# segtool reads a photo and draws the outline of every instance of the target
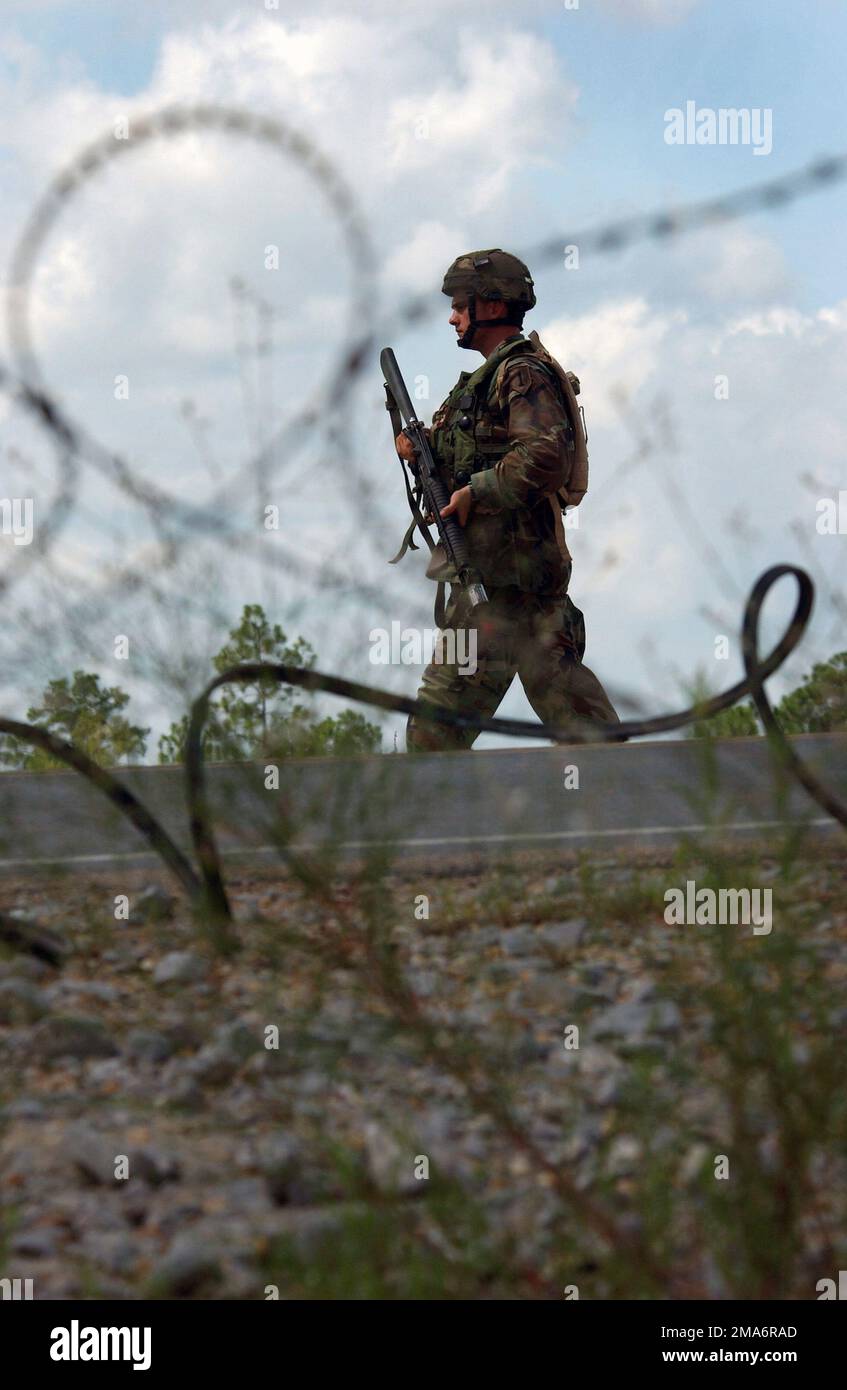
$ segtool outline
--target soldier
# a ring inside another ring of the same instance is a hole
[[[598,678],[582,663],[585,641],[583,617],[567,594],[572,564],[562,524],[562,502],[578,503],[587,485],[587,456],[582,425],[572,388],[579,385],[546,351],[534,332],[528,339],[521,332],[525,312],[536,304],[532,278],[522,260],[497,248],[460,255],[445,274],[442,291],[451,297],[451,322],[461,348],[477,351],[486,359],[475,372],[465,372],[433,417],[429,442],[451,500],[441,515],[454,515],[465,529],[471,558],[488,592],[489,603],[473,610],[460,586],[453,587],[441,629],[475,629],[476,667],[444,661],[444,636],[421,681],[418,698],[440,707],[492,717],[518,674],[533,709],[544,723],[568,724],[583,731],[620,722]],[[470,748],[478,734],[410,716],[406,745],[410,751]],[[414,458],[410,440],[402,432],[395,441],[402,458]],[[450,574],[430,564],[429,578],[450,579]]]

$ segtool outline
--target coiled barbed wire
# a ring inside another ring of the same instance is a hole
[[[70,741],[62,739],[40,726],[0,717],[0,731],[40,748],[81,775],[111,801],[113,805],[125,815],[162,859],[191,898],[196,899],[201,889],[201,884],[189,862],[165,830],[139,798],[109,770],[103,767]]]
[[[373,314],[376,301],[375,258],[364,220],[352,192],[328,158],[304,134],[280,119],[261,117],[249,111],[205,104],[189,107],[171,106],[145,116],[132,117],[128,139],[118,139],[113,131],[92,142],[56,176],[34,208],[16,244],[11,261],[8,303],[8,326],[16,377],[0,365],[0,381],[59,442],[66,490],[68,454],[83,459],[114,482],[125,495],[145,508],[151,522],[165,515],[235,548],[244,539],[221,514],[219,497],[202,507],[184,500],[140,477],[123,455],[100,444],[78,421],[73,421],[48,391],[32,341],[28,314],[35,266],[48,234],[70,201],[111,162],[159,138],[168,138],[198,130],[210,130],[250,138],[296,160],[322,191],[342,228],[353,274],[347,333],[329,380],[316,391],[314,399],[264,445],[259,459],[251,459],[245,467],[254,469],[285,448],[288,457],[320,420],[324,400],[334,402],[337,410],[364,364],[363,349],[349,346],[357,324]]]
[[[202,738],[212,694],[226,684],[270,678],[313,691],[317,690],[377,707],[460,728],[567,743],[613,742],[677,729],[697,719],[706,719],[727,709],[746,696],[752,696],[784,764],[815,800],[847,830],[847,807],[816,778],[789,745],[774,715],[763,683],[798,645],[811,616],[815,584],[804,570],[784,563],[767,569],[755,583],[746,604],[743,622],[745,677],[724,692],[678,712],[643,720],[627,721],[606,728],[598,724],[589,732],[575,727],[458,713],[326,674],[273,663],[243,663],[227,669],[210,682],[192,707],[185,753],[185,784],[192,838],[203,883],[201,902],[203,913],[213,922],[225,947],[237,944],[228,927],[232,920],[208,803],[202,747]],[[758,631],[761,609],[768,592],[780,578],[790,575],[796,580],[798,591],[794,613],[781,639],[762,662],[758,655]]]
[[[244,539],[221,510],[237,496],[246,471],[264,470],[285,452],[288,459],[319,424],[328,404],[340,411],[356,378],[369,366],[376,343],[407,325],[421,320],[434,310],[434,296],[409,296],[380,324],[375,306],[375,259],[363,217],[350,188],[313,141],[281,119],[258,116],[247,110],[205,103],[192,106],[170,106],[153,113],[132,117],[127,139],[117,139],[114,130],[91,143],[55,177],[29,218],[13,253],[8,318],[19,399],[58,440],[63,450],[63,470],[68,450],[108,475],[126,494],[146,508],[150,517],[168,515],[234,549]],[[63,411],[47,391],[33,346],[28,319],[28,301],[36,261],[48,234],[67,205],[108,163],[150,142],[199,130],[210,130],[251,138],[295,159],[322,189],[344,231],[354,273],[348,333],[329,380],[313,402],[300,410],[202,506],[181,501],[162,488],[142,480],[121,453],[105,448]],[[847,178],[847,154],[824,156],[789,174],[712,199],[611,222],[600,227],[544,240],[525,254],[539,265],[560,259],[563,245],[574,244],[602,255],[617,253],[641,240],[669,240],[696,229],[736,219],[756,209],[774,210]],[[306,558],[283,552],[263,558],[271,563],[300,567]],[[13,376],[0,365],[0,385],[15,386]],[[358,333],[360,322],[374,325]],[[42,542],[41,553],[45,553],[49,539]],[[69,483],[61,491],[65,499]]]
[[[2,718],[0,731],[38,745],[88,779],[128,817],[180,882],[197,910],[218,926],[220,944],[228,949],[237,946],[206,794],[202,739],[212,693],[225,684],[263,677],[456,727],[559,742],[612,741],[678,729],[696,718],[707,718],[751,695],[782,763],[828,813],[847,828],[847,808],[810,771],[784,738],[763,684],[795,647],[808,624],[815,586],[807,572],[792,565],[776,565],[759,577],[746,603],[743,626],[744,679],[717,696],[679,712],[591,731],[506,719],[463,715],[332,675],[271,663],[249,663],[230,668],[212,680],[192,706],[186,750],[185,790],[199,875],[145,806],[117,778],[73,745],[36,726]],[[0,380],[52,435],[60,450],[60,511],[42,539],[41,555],[66,518],[78,459],[91,463],[156,518],[166,512],[230,545],[242,539],[222,523],[218,503],[239,482],[239,474],[224,485],[210,507],[185,503],[140,478],[123,456],[105,448],[66,415],[46,389],[32,345],[26,311],[36,260],[48,232],[68,202],[110,160],[153,139],[207,128],[255,138],[299,160],[322,188],[345,229],[356,276],[352,301],[351,330],[332,375],[328,399],[340,402],[369,362],[376,339],[431,312],[432,296],[411,296],[382,324],[356,336],[359,319],[373,322],[374,261],[364,223],[344,181],[310,141],[283,122],[220,106],[171,107],[133,121],[132,139],[121,142],[111,133],[92,144],[55,179],[29,219],[13,259],[9,325],[17,376],[0,365]],[[751,188],[675,210],[640,215],[564,239],[600,254],[617,253],[640,239],[667,240],[703,226],[738,218],[756,208],[773,209],[847,177],[847,155],[820,159],[798,171]],[[758,661],[758,624],[762,604],[773,583],[790,574],[799,585],[795,612],[781,640],[764,661]],[[320,409],[312,404],[297,414],[245,467],[262,467],[284,441],[290,452],[320,421]],[[528,254],[539,265],[560,258],[563,238],[547,239]]]
[[[217,948],[227,952],[239,948],[211,816],[203,754],[203,735],[213,693],[225,685],[268,678],[313,692],[318,691],[379,708],[459,728],[564,743],[612,742],[675,730],[697,719],[707,719],[751,695],[782,763],[831,817],[847,829],[847,806],[816,777],[789,744],[774,715],[764,684],[797,646],[809,622],[814,598],[814,583],[805,571],[788,563],[769,568],[756,580],[745,607],[743,626],[744,679],[715,696],[675,713],[591,729],[460,713],[332,675],[277,663],[240,663],[220,673],[205,688],[192,705],[185,750],[184,787],[197,872],[146,807],[112,772],[106,771],[75,746],[36,726],[0,718],[0,730],[40,746],[84,776],[122,811],[162,859],[188,895],[197,916],[209,928]],[[787,575],[795,579],[798,590],[794,613],[783,635],[763,661],[758,656],[758,629],[762,606],[773,585]]]

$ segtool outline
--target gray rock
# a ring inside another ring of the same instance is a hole
[[[511,982],[517,973],[523,971],[526,967],[525,958],[517,957],[513,959],[498,960],[486,963],[479,970],[478,977],[480,981],[494,985],[498,985]]]
[[[648,1009],[651,1029],[662,1034],[673,1034],[679,1031],[682,1025],[682,1019],[680,1011],[675,1002],[666,999],[662,999]]]
[[[14,1254],[35,1258],[48,1258],[56,1254],[56,1245],[54,1234],[50,1230],[37,1228],[30,1231],[19,1232],[11,1238],[11,1249]]]
[[[140,1148],[130,1148],[128,1153],[130,1176],[144,1181],[154,1188],[169,1182],[177,1181],[182,1175],[182,1169],[179,1160],[173,1155],[150,1146],[144,1146]]]
[[[496,1005],[492,1002],[487,1000],[471,1002],[461,1010],[456,1020],[457,1025],[469,1028],[475,1027],[482,1029],[491,1024],[497,1013]]]
[[[593,1147],[595,1142],[595,1136],[593,1131],[588,1125],[583,1124],[565,1140],[557,1157],[557,1162],[562,1165],[572,1166],[583,1160]]]
[[[569,951],[575,949],[579,944],[586,929],[585,918],[576,918],[560,922],[545,924],[540,931],[540,936],[543,943],[557,951]]]
[[[84,1252],[94,1264],[112,1274],[127,1275],[133,1273],[139,1253],[132,1240],[123,1232],[106,1232],[96,1231],[87,1233],[84,1240]]]
[[[310,1069],[302,1073],[298,1081],[298,1092],[300,1096],[308,1097],[313,1096],[321,1096],[325,1094],[327,1086],[327,1078],[325,1072],[317,1069]],[[271,1053],[269,1057],[275,1055]]]
[[[511,957],[539,956],[540,952],[540,938],[538,932],[531,926],[517,926],[504,932],[501,941],[502,948],[505,954]]]
[[[88,1183],[100,1186],[121,1186],[121,1180],[115,1178],[115,1167],[117,1154],[126,1153],[126,1148],[113,1139],[109,1139],[86,1127],[76,1126],[69,1130],[66,1136],[65,1149],[68,1159]]]
[[[151,1278],[152,1291],[163,1297],[177,1298],[190,1296],[208,1288],[218,1280],[221,1272],[219,1261],[210,1250],[189,1236],[177,1238],[168,1252],[154,1269]]]
[[[677,1032],[681,1025],[681,1016],[675,1003],[667,1000],[660,1000],[654,1003],[643,1003],[636,999],[613,1005],[591,1021],[590,1034],[592,1038],[615,1037],[630,1042],[640,1042],[652,1033],[669,1034]]]
[[[0,980],[15,978],[25,979],[34,982],[42,980],[52,973],[49,967],[45,961],[25,955],[19,955],[8,961],[0,961]]]
[[[280,1133],[264,1137],[258,1147],[257,1163],[271,1199],[276,1205],[307,1205],[326,1196],[326,1184],[315,1165],[306,1163],[302,1146],[297,1140],[288,1135]]]
[[[595,1042],[589,1042],[575,1054],[580,1075],[585,1078],[590,1089],[590,1099],[593,1104],[599,1106],[606,1106],[616,1103],[620,1094],[624,1071],[624,1065],[619,1057],[606,1048]]]
[[[173,915],[177,901],[169,892],[158,885],[149,885],[141,893],[135,901],[127,920],[130,925],[141,925],[149,922],[169,920]]]
[[[192,1244],[204,1243],[200,1238],[196,1226],[203,1216],[203,1209],[199,1202],[188,1199],[175,1202],[169,1202],[167,1206],[154,1209],[151,1215],[160,1233],[172,1241],[186,1237],[190,1238]],[[211,1241],[204,1244],[206,1249],[210,1249]],[[223,1221],[223,1215],[219,1213],[218,1220]]]
[[[52,992],[54,997],[73,995],[78,997],[95,999],[101,1002],[109,1003],[116,1002],[120,997],[120,991],[113,986],[103,982],[72,979],[63,979],[57,983]]]
[[[66,1137],[66,1153],[71,1162],[87,1182],[93,1185],[123,1187],[127,1182],[141,1180],[154,1187],[177,1179],[182,1175],[178,1160],[173,1156],[149,1145],[140,1146],[128,1144],[118,1135],[103,1135],[85,1126],[79,1125],[71,1128]],[[126,1155],[129,1178],[116,1178],[115,1170],[118,1155]]]
[[[325,999],[319,1017],[320,1022],[329,1024],[340,1033],[345,1029],[349,1029],[354,1020],[356,1011],[355,1001],[349,993],[331,995]]]
[[[227,1209],[243,1215],[259,1215],[270,1210],[270,1196],[267,1184],[260,1178],[247,1176],[231,1180],[219,1189],[207,1190],[207,1196],[214,1196],[219,1192],[226,1203]]]
[[[656,983],[651,977],[641,976],[631,983],[629,990],[629,998],[630,1002],[648,1003],[654,1000],[656,996]]]
[[[44,927],[30,914],[18,911],[3,914],[3,919],[0,923],[0,936],[5,944],[13,946],[23,953],[56,967],[62,966],[67,955],[67,942],[55,932]]]
[[[80,1015],[57,1015],[52,1018],[42,1020],[32,1032],[32,1051],[39,1060],[46,1061],[70,1057],[80,1059],[118,1055],[119,1049],[102,1023],[96,1019]]]
[[[171,1041],[174,1051],[195,1050],[201,1046],[208,1038],[208,1030],[202,1027],[201,1023],[194,1017],[178,1018],[167,1018],[163,1016],[159,1020],[160,1031]]]
[[[219,1295],[220,1299],[227,1302],[264,1300],[265,1278],[260,1279],[254,1264],[247,1258],[242,1255],[233,1258],[226,1252],[221,1259],[222,1277],[222,1285]]]
[[[0,980],[0,1025],[7,1026],[35,1022],[49,1013],[50,1003],[48,995],[27,979],[12,977]]]
[[[429,998],[436,994],[438,987],[438,977],[434,971],[423,969],[409,969],[406,976],[407,982],[415,994],[423,998]]]
[[[613,1001],[619,992],[619,972],[614,966],[603,964],[585,964],[575,967],[582,988],[602,996],[609,1002]]]
[[[0,1112],[0,1117],[7,1120],[18,1119],[42,1119],[46,1113],[43,1103],[34,1098],[23,1097],[9,1102]]]
[[[623,1134],[616,1137],[610,1146],[606,1159],[606,1172],[613,1177],[623,1177],[632,1175],[637,1169],[642,1153],[642,1144],[633,1136]]]
[[[331,1206],[295,1208],[279,1214],[285,1224],[278,1228],[278,1233],[292,1243],[298,1255],[307,1261],[326,1257],[333,1238],[342,1232],[345,1219],[355,1216],[361,1218],[367,1214],[364,1204],[352,1203],[335,1203]]]
[[[156,965],[153,975],[154,984],[171,984],[196,983],[206,978],[208,971],[207,961],[195,953],[188,951],[175,951],[167,954]]]
[[[505,929],[498,927],[479,927],[474,929],[470,937],[471,943],[475,948],[482,947],[487,947],[500,944]]]
[[[759,1141],[757,1147],[760,1168],[763,1173],[771,1175],[775,1174],[780,1166],[781,1153],[778,1137],[775,1132],[768,1132]]]
[[[196,1112],[202,1109],[205,1105],[205,1097],[202,1090],[195,1079],[187,1074],[175,1078],[162,1094],[159,1103],[172,1106],[180,1110]]]
[[[188,1075],[201,1085],[218,1086],[225,1085],[232,1080],[240,1066],[240,1059],[227,1048],[217,1043],[213,1043],[201,1049],[187,1064]]]
[[[149,1062],[156,1065],[163,1063],[174,1054],[174,1045],[170,1038],[161,1033],[154,1030],[137,1029],[130,1033],[126,1040],[125,1047],[127,1055],[132,1060]]]
[[[415,1177],[415,1153],[404,1147],[378,1122],[372,1120],[365,1123],[364,1132],[367,1167],[368,1174],[379,1191],[387,1195],[410,1195],[424,1193],[428,1183]]]
[[[240,1020],[223,1025],[216,1033],[214,1040],[216,1046],[230,1054],[236,1062],[241,1063],[264,1047],[263,1036],[259,1030]]]
[[[518,1063],[524,1065],[546,1058],[549,1053],[549,1043],[540,1041],[528,1030],[520,1040],[513,1054],[514,1060]]]
[[[112,1057],[101,1060],[92,1061],[87,1070],[87,1080],[94,1088],[105,1086],[113,1093],[119,1093],[125,1096],[134,1089],[134,1076],[122,1057]]]

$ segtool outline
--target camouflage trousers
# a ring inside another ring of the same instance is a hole
[[[599,725],[621,722],[598,678],[581,662],[585,644],[583,616],[567,595],[542,596],[513,588],[489,589],[489,604],[473,610],[463,590],[455,587],[446,609],[444,624],[433,658],[424,673],[417,697],[437,707],[488,718],[494,715],[517,674],[533,709],[543,723],[570,724],[584,733]],[[407,750],[430,751],[471,748],[479,732],[423,720],[412,714],[407,725]],[[448,646],[444,637],[451,632],[465,634]],[[448,656],[460,653],[465,667]],[[467,653],[475,655],[475,670]]]

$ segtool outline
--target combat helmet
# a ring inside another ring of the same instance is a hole
[[[475,302],[477,297],[491,300],[502,299],[509,305],[517,305],[522,313],[536,305],[533,281],[527,266],[517,257],[499,248],[491,248],[462,254],[452,263],[444,277],[441,292],[452,297],[459,293],[468,295],[469,327],[458,341],[459,347],[469,347],[477,327]],[[497,323],[520,327],[520,322],[514,319],[504,318]]]

